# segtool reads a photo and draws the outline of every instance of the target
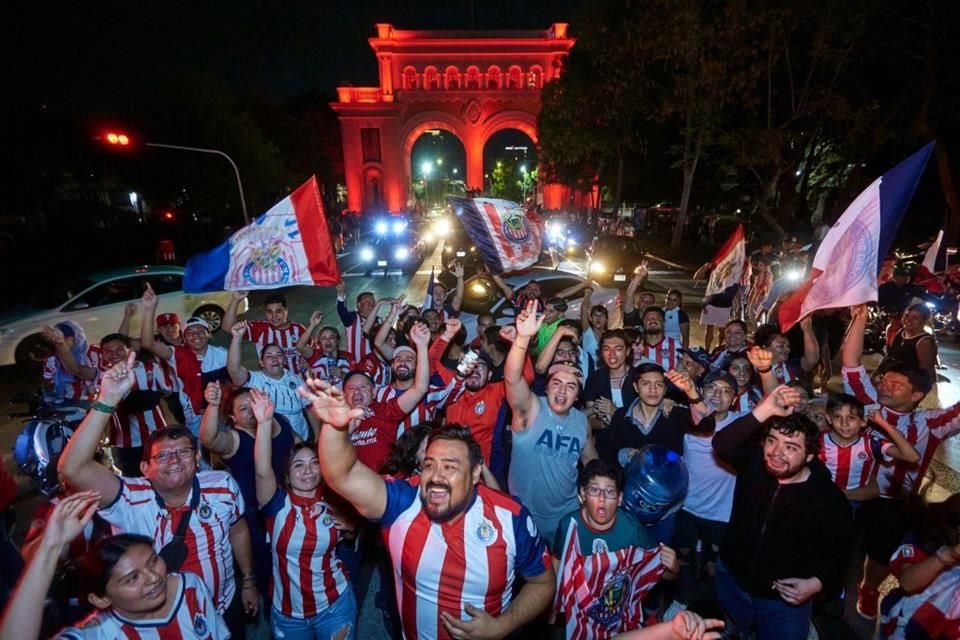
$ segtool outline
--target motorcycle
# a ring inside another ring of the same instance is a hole
[[[48,497],[58,492],[59,484],[57,465],[59,458],[76,427],[83,419],[89,408],[89,403],[79,403],[67,405],[49,405],[36,393],[22,392],[15,395],[10,401],[11,405],[26,404],[28,410],[8,413],[10,417],[27,418],[13,445],[13,457],[19,473],[32,478],[37,481],[40,491]]]

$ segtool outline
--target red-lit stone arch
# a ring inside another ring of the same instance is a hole
[[[450,65],[444,70],[444,87],[448,90],[457,90],[461,88],[460,75],[459,69],[455,66]]]
[[[481,89],[481,76],[479,68],[474,65],[472,65],[467,68],[464,84],[464,88],[468,90],[477,90]]]
[[[415,90],[420,88],[419,76],[416,70],[413,66],[406,66],[402,73],[402,87],[406,90]]]
[[[502,79],[503,73],[499,66],[495,65],[491,65],[488,69],[486,75],[486,88],[490,90],[498,90],[502,88]]]
[[[435,66],[431,65],[425,68],[424,73],[424,77],[423,88],[427,90],[440,90],[441,85],[439,72]]]

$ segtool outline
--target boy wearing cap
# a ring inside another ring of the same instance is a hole
[[[141,343],[143,347],[171,366],[179,384],[180,401],[184,411],[184,422],[195,438],[198,434],[202,415],[205,406],[204,391],[206,384],[217,380],[224,381],[229,379],[227,368],[227,349],[209,344],[211,329],[202,318],[190,317],[183,327],[183,345],[172,346],[156,340],[154,332],[155,315],[158,299],[149,282],[142,297],[143,317],[141,328]]]
[[[258,358],[260,358],[266,346],[271,344],[278,345],[283,351],[285,368],[300,375],[300,355],[296,345],[307,329],[301,324],[289,321],[287,298],[281,294],[272,294],[265,299],[264,308],[266,320],[247,321],[245,338],[255,343]],[[232,327],[236,325],[238,305],[247,298],[249,291],[234,291],[223,319],[223,327]]]
[[[464,268],[462,263],[456,262],[452,271],[456,279],[456,286],[452,300],[448,303],[446,299],[449,292],[446,286],[439,279],[433,282],[432,295],[420,311],[435,310],[439,315],[440,326],[444,325],[447,319],[459,316],[464,294]]]

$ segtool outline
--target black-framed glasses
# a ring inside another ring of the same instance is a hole
[[[618,490],[613,487],[602,487],[595,485],[589,485],[586,489],[587,494],[591,497],[599,497],[603,496],[604,498],[612,500],[617,498],[619,494]]]
[[[179,448],[181,449],[163,451],[155,455],[151,456],[151,459],[160,464],[165,464],[177,461],[178,460],[186,460],[194,456],[196,450],[193,448]]]

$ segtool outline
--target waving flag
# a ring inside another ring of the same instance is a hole
[[[527,216],[523,208],[514,202],[500,199],[448,197],[450,204],[491,272],[497,274],[524,269],[536,263],[539,257],[541,246],[540,230]]]
[[[747,260],[744,230],[742,225],[738,225],[734,231],[717,253],[711,262],[712,271],[705,291],[705,303],[710,304],[715,297],[721,297],[732,300],[737,288],[741,285]],[[731,306],[727,302],[716,306]]]
[[[209,291],[271,289],[295,285],[320,286],[337,284],[341,280],[315,176],[247,226],[234,233],[229,240],[211,251],[191,258],[186,265],[183,290],[190,293]]]
[[[845,307],[877,300],[877,277],[934,146],[931,142],[872,183],[855,199],[825,236],[815,256],[809,277],[794,293],[781,304],[779,314],[780,329],[785,332],[797,322],[816,310]]]
[[[927,250],[922,265],[931,275],[946,270],[946,264],[947,246],[943,243],[944,231],[942,228],[938,233],[936,240],[930,246]]]
[[[435,279],[435,266],[431,266],[431,270],[427,287],[425,300],[420,310],[422,312],[433,308],[434,281]]]

